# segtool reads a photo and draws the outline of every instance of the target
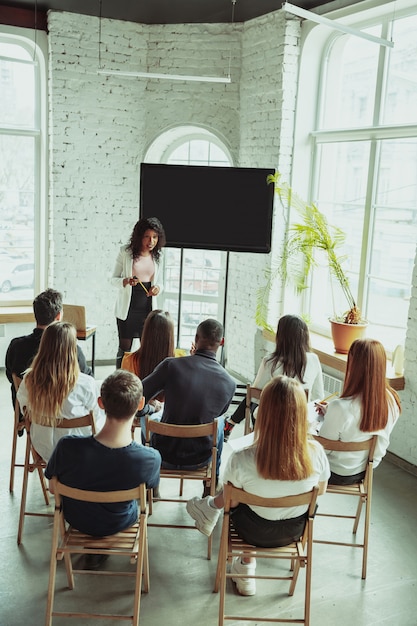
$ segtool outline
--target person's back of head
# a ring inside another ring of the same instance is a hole
[[[345,378],[341,397],[356,397],[360,399],[362,408],[360,431],[370,432],[384,428],[388,419],[388,402],[386,374],[386,354],[384,346],[377,340],[368,338],[354,340],[350,348],[348,354]],[[399,397],[394,390],[390,390],[398,406],[400,407]]]
[[[301,384],[293,378],[285,376],[276,376],[262,390],[255,426],[256,456],[257,471],[266,479],[297,480],[308,477],[312,471],[312,466],[308,451],[307,402],[305,392]]]
[[[139,361],[138,366],[139,375],[142,379],[149,375],[161,361],[168,357],[173,357],[175,353],[174,348],[174,325],[169,312],[156,309],[149,313],[145,321],[143,329],[140,348],[137,352],[137,356]]]
[[[61,292],[49,288],[36,296],[33,302],[33,309],[36,322],[38,326],[47,326],[52,323],[63,309],[63,300]]]
[[[223,334],[224,332],[223,325],[215,319],[209,318],[200,323],[197,328],[196,337],[196,345],[198,349],[207,349],[216,352],[218,348],[223,342]]]
[[[107,417],[113,419],[122,421],[129,420],[137,411],[143,396],[143,389],[141,380],[131,372],[124,370],[116,370],[103,381],[100,393],[103,406]]]
[[[284,374],[291,377],[296,377],[302,382],[306,364],[306,354],[310,349],[310,340],[308,327],[306,323],[300,316],[288,314],[281,317],[278,322],[276,337],[276,346],[271,358],[273,371],[278,364],[282,364]]]

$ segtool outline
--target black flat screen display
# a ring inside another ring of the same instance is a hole
[[[140,217],[158,217],[166,230],[167,246],[174,247],[221,250],[229,251],[267,253],[271,251],[271,241],[274,187],[273,183],[267,183],[267,175],[276,173],[273,168],[245,168],[141,163],[140,175]]]

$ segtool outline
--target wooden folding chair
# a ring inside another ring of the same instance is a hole
[[[173,470],[161,468],[160,473],[161,478],[176,479],[180,481],[179,498],[158,498],[158,502],[173,502],[186,504],[187,500],[182,498],[183,492],[183,480],[196,480],[200,481],[210,489],[210,495],[214,496],[216,492],[216,471],[217,449],[217,439],[218,419],[206,424],[198,425],[179,425],[169,424],[152,420],[147,418],[146,423],[146,445],[150,445],[152,432],[153,433],[169,437],[182,438],[195,438],[211,436],[212,440],[211,459],[208,465],[196,470],[180,469]],[[177,525],[152,523],[148,523],[148,526],[171,528],[192,529],[196,529],[195,525]],[[149,515],[152,515],[153,490],[150,488],[148,497],[149,505]],[[208,539],[208,547],[207,558],[211,560],[212,544],[212,535]]]
[[[133,489],[105,492],[88,491],[67,487],[53,477],[52,482],[55,498],[55,509],[46,615],[45,626],[51,626],[53,616],[77,618],[81,624],[85,618],[102,618],[128,621],[135,626],[139,624],[142,579],[143,577],[143,591],[147,593],[149,589],[149,573],[147,529],[146,488],[144,483]],[[70,611],[66,612],[53,610],[57,561],[64,559],[69,589],[74,589],[74,574],[83,574],[115,576],[129,576],[135,578],[132,615],[116,615]],[[140,501],[140,514],[138,522],[129,528],[117,534],[105,537],[92,537],[73,528],[65,522],[62,509],[62,497],[67,497],[84,502],[111,503],[125,502],[136,499]],[[130,557],[130,563],[136,564],[135,571],[93,570],[77,570],[72,568],[71,554],[84,555],[91,554]]]
[[[252,420],[251,401],[255,400],[259,401],[262,390],[258,388],[251,386],[248,382],[246,389],[245,414],[244,431],[244,435],[249,434],[253,429]]]
[[[331,440],[318,436],[313,437],[322,444],[325,450],[343,452],[361,451],[368,450],[368,456],[364,480],[350,485],[334,485],[328,484],[326,493],[347,496],[354,496],[359,499],[357,509],[355,515],[344,515],[336,513],[318,513],[317,515],[328,517],[354,519],[353,534],[356,535],[359,523],[363,505],[365,505],[365,514],[363,539],[361,543],[357,542],[353,543],[314,539],[315,543],[321,543],[331,545],[338,545],[359,548],[363,549],[362,570],[362,579],[366,579],[370,518],[373,481],[373,458],[377,437],[375,434],[368,440],[361,442],[346,442]]]
[[[47,464],[41,456],[40,456],[32,445],[30,432],[31,424],[29,416],[25,413],[26,446],[23,475],[23,479],[20,510],[17,541],[19,546],[22,540],[24,523],[25,516],[48,517],[52,517],[52,513],[34,512],[30,512],[26,510],[27,493],[29,473],[37,471],[40,479],[43,494],[46,505],[49,505],[48,489],[44,473]],[[95,434],[95,423],[93,413],[91,412],[85,416],[79,418],[65,419],[60,419],[55,427],[70,429],[85,427],[91,427],[92,434]]]
[[[278,498],[266,498],[250,494],[228,483],[224,488],[224,513],[214,591],[220,591],[219,618],[219,626],[223,626],[225,620],[236,621],[264,621],[278,623],[301,623],[309,626],[310,618],[311,574],[312,560],[313,525],[318,489],[317,485],[312,491],[297,495]],[[249,616],[225,614],[226,579],[230,578],[249,577],[257,579],[267,579],[286,580],[290,581],[289,596],[293,595],[297,581],[300,567],[305,568],[305,596],[303,618],[271,618],[273,607],[268,608],[268,618],[260,616],[256,617],[251,612]],[[248,544],[239,538],[234,528],[232,519],[230,515],[231,502],[273,508],[290,507],[306,505],[308,509],[305,528],[302,536],[299,540],[284,547],[274,548],[263,548]],[[245,555],[260,559],[286,559],[290,561],[290,574],[285,576],[281,575],[255,575],[249,576],[245,574],[238,575],[227,572],[227,563],[232,561],[233,557]]]

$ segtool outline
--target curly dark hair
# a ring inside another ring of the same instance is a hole
[[[161,248],[165,247],[166,240],[164,228],[158,218],[154,217],[147,218],[141,218],[135,225],[132,232],[127,249],[131,251],[132,257],[134,259],[141,255],[142,241],[144,235],[147,230],[154,230],[158,235],[158,243],[152,251],[151,253],[154,260],[158,262],[161,254]]]

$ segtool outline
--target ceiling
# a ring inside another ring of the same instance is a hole
[[[206,23],[232,22],[232,0],[101,0],[101,13],[103,17],[147,24]],[[45,11],[51,9],[95,16],[100,15],[100,0],[39,0],[35,1],[19,0],[7,0],[0,5],[22,9],[33,9],[36,3],[38,11]],[[235,0],[234,22],[243,22],[280,9],[284,0]],[[327,0],[294,0],[293,4],[309,10],[326,5],[336,8],[348,5],[354,4],[360,0],[337,0],[331,3]]]

